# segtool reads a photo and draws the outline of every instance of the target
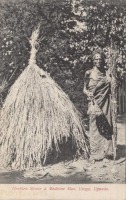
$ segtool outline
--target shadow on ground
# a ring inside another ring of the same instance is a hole
[[[80,173],[73,175],[69,177],[61,177],[59,176],[55,177],[51,177],[50,175],[45,177],[46,178],[39,179],[38,177],[37,179],[33,178],[24,178],[23,176],[23,172],[12,171],[10,172],[0,173],[0,183],[5,184],[69,184],[77,182],[76,183],[76,184],[81,183],[79,184],[84,183],[91,183],[91,179],[87,175]]]
[[[122,159],[120,158],[125,158],[126,156],[126,145],[117,145],[117,160]]]
[[[28,178],[24,178],[23,176],[23,172],[19,172],[13,171],[14,172],[10,172],[0,173],[0,185],[1,183],[4,184],[83,184],[100,183],[111,183],[111,181],[106,181],[100,180],[102,181],[97,181],[93,180],[90,176],[82,173],[78,173],[74,175],[67,177],[59,177],[61,176],[54,177],[46,176],[46,177],[42,179]]]

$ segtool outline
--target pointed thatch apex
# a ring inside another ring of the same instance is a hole
[[[38,47],[38,40],[40,28],[40,25],[38,25],[38,26],[33,32],[29,41],[31,45],[31,50],[30,54],[29,65],[37,64],[36,63],[36,54],[38,50],[37,45]]]

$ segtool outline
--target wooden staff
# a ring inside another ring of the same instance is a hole
[[[117,142],[117,89],[116,72],[116,64],[117,52],[114,47],[114,45],[111,40],[111,45],[109,54],[110,64],[110,72],[112,76],[111,85],[111,106],[112,118],[113,130],[112,141],[113,145],[113,149],[114,163],[115,163],[116,156]]]

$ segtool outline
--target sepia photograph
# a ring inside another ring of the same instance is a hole
[[[33,189],[30,190],[39,190],[40,186],[44,187],[49,185],[49,190],[53,191],[58,190],[65,190],[64,187],[71,191],[77,190],[73,186],[78,184],[78,190],[87,191],[91,189],[86,185],[92,185],[95,191],[105,191],[108,189],[100,184],[104,184],[109,186],[115,184],[124,186],[126,183],[126,0],[12,0],[0,0],[0,112],[0,186],[5,187],[9,184],[14,192],[25,190],[24,184]],[[95,188],[95,184],[100,185]]]

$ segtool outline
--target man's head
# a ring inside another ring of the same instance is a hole
[[[103,68],[105,64],[105,55],[101,52],[95,52],[93,55],[93,60],[94,66],[96,66],[98,68]]]
[[[103,60],[100,54],[99,55],[98,53],[94,55],[94,65],[98,68],[102,67]]]

